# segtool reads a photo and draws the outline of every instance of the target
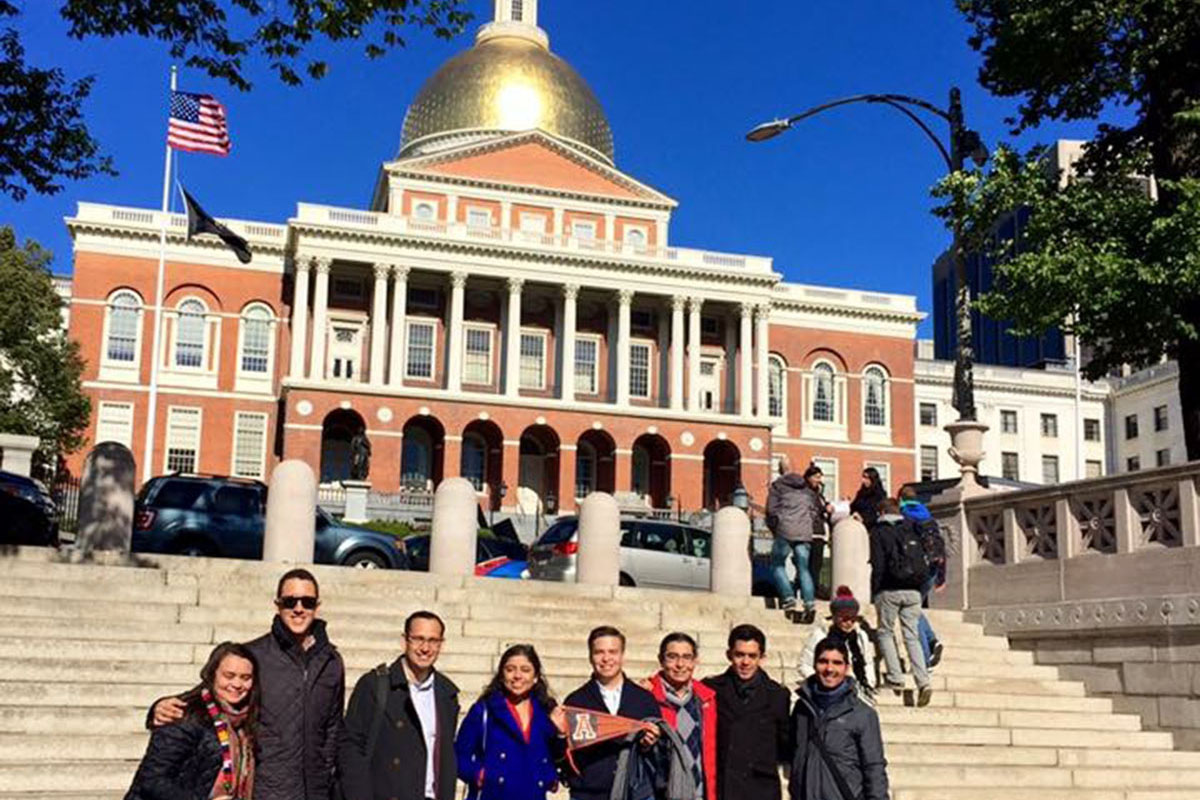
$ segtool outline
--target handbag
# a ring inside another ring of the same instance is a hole
[[[815,742],[824,763],[830,772],[843,800],[859,800],[859,796],[852,792],[844,777],[829,753],[822,739],[816,733],[816,721],[812,719],[809,729],[809,740]]]

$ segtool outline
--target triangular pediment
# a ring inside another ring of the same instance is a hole
[[[677,205],[673,199],[541,131],[530,131],[477,142],[432,154],[399,160],[385,165],[385,170],[392,174],[442,178],[446,180],[526,188],[557,194],[603,197],[669,207]]]

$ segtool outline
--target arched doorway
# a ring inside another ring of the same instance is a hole
[[[549,513],[556,513],[558,504],[557,492],[559,477],[559,457],[560,441],[556,432],[546,425],[534,425],[525,429],[520,438],[517,502],[526,513],[536,513],[539,509]]]
[[[503,460],[503,434],[495,422],[478,420],[466,426],[463,433],[462,448],[459,474],[470,481],[480,493],[486,491],[489,497],[489,508],[499,509],[500,505],[499,487],[502,480]]]
[[[406,488],[432,490],[439,484],[443,476],[444,442],[444,428],[437,419],[427,416],[416,416],[406,422],[403,429],[401,464],[401,487]]]
[[[366,428],[363,418],[353,410],[339,409],[327,414],[322,426],[320,472],[320,483],[331,483],[350,479],[351,473],[351,455],[350,444],[352,437]]]
[[[705,507],[714,510],[729,504],[734,490],[740,483],[740,451],[731,441],[718,439],[709,443],[704,450],[704,490],[703,499]]]
[[[577,443],[575,488],[576,496],[579,500],[596,491],[611,493],[615,491],[615,443],[611,436],[602,430],[589,430],[580,436]]]
[[[667,508],[666,498],[671,494],[670,449],[665,439],[657,434],[644,434],[634,441],[632,452],[632,491],[649,499],[652,508]]]

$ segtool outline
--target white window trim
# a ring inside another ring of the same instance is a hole
[[[467,205],[464,211],[463,221],[468,228],[478,230],[487,229],[489,230],[496,227],[493,214],[493,209],[487,206],[473,205]],[[472,223],[472,214],[481,214],[486,215],[486,224]]]
[[[235,391],[273,394],[277,329],[278,319],[273,310],[268,304],[256,301],[246,305],[239,316],[236,358]],[[262,373],[243,371],[243,360],[248,311],[261,307],[268,312],[267,324],[268,330],[267,365],[266,371]]]
[[[165,364],[160,371],[160,380],[165,385],[193,388],[216,389],[219,371],[221,338],[221,315],[211,310],[202,297],[190,295],[182,298],[173,308],[164,310],[163,318],[169,334],[166,338]],[[203,351],[200,367],[180,366],[176,364],[178,337],[182,315],[179,309],[183,304],[193,300],[199,302],[203,308]]]
[[[101,342],[101,353],[99,375],[100,380],[128,383],[139,383],[145,317],[147,311],[144,299],[132,289],[122,288],[111,293],[106,300]],[[114,300],[125,293],[137,300],[134,351],[134,358],[131,362],[112,360],[108,358],[110,325]]]
[[[918,400],[917,405],[917,419],[918,427],[936,428],[938,426],[939,406],[938,402],[928,402]],[[934,421],[931,423],[926,423],[922,421],[922,413],[921,415],[922,406],[928,406],[933,408],[934,414]]]
[[[631,399],[648,400],[656,396],[655,366],[656,356],[656,343],[652,340],[630,338],[629,395]],[[647,391],[646,395],[633,394],[633,363],[632,352],[633,346],[642,346],[647,348]]]
[[[599,224],[596,220],[575,218],[570,221],[570,238],[580,241],[592,242],[598,239]],[[591,232],[591,236],[584,236],[577,233],[581,228],[585,230],[590,228]]]
[[[518,230],[522,233],[540,237],[546,235],[551,224],[551,220],[546,214],[528,211],[522,211],[518,213]],[[528,226],[527,222],[534,222],[537,224]]]
[[[194,461],[194,472],[201,472],[201,461],[203,438],[204,415],[202,407],[192,406],[176,406],[172,405],[167,408],[163,441],[162,461],[164,474],[169,473],[168,466],[171,436],[171,420],[172,412],[176,410],[191,411],[196,411],[197,424],[195,434]]]
[[[817,359],[808,369],[803,371],[803,390],[802,394],[804,430],[803,435],[809,438],[843,441],[848,440],[847,411],[847,380],[845,374],[838,370],[837,366],[826,359]],[[834,410],[834,418],[832,422],[813,419],[813,400],[815,392],[815,368],[823,363],[833,369]]]
[[[411,217],[416,220],[423,222],[432,222],[437,220],[438,210],[438,204],[434,201],[426,199],[413,200],[411,208]],[[420,211],[421,208],[428,208],[430,211],[427,217],[421,216]]]
[[[926,480],[923,476],[924,466],[924,457],[927,452],[932,453],[933,459],[933,475],[931,480],[937,480],[940,473],[940,452],[938,446],[928,445],[919,445],[917,453],[917,480]]]
[[[496,332],[496,325],[489,323],[471,322],[463,324],[462,349],[462,360],[463,368],[462,381],[463,385],[480,386],[492,386],[495,380],[494,371]],[[467,361],[468,352],[467,347],[469,331],[487,332],[488,338],[487,371],[485,381],[476,381],[468,378]]]
[[[548,375],[548,359],[549,331],[544,329],[528,328],[521,327],[518,339],[518,379],[519,389],[527,389],[533,391],[545,391]],[[540,382],[537,386],[524,383],[521,364],[525,357],[520,348],[520,338],[527,336],[541,338],[542,347],[540,377]]]
[[[600,366],[602,337],[598,334],[583,334],[577,333],[575,338],[577,346],[579,341],[588,341],[594,343],[595,349],[595,356],[592,366],[593,373],[592,382],[593,391],[584,391],[579,388],[578,376],[575,381],[576,393],[590,397],[600,396]],[[575,369],[575,354],[572,354],[572,369]]]
[[[483,453],[481,479],[480,486],[475,488],[478,493],[487,493],[489,485],[489,474],[488,476],[490,458],[489,445],[487,439],[477,431],[473,430],[463,434],[462,448],[460,458],[466,453],[468,440],[473,440],[477,441],[481,444]],[[463,475],[470,482],[470,477]]]
[[[821,468],[824,479],[823,490],[823,495],[829,502],[839,497],[840,467],[839,459],[835,457],[816,455],[811,460],[813,464]],[[829,480],[831,473],[833,478],[832,485]],[[826,468],[832,464],[832,470]]]
[[[886,445],[892,444],[892,427],[891,376],[887,369],[878,363],[867,364],[863,371],[860,380],[861,417],[862,425],[862,443]],[[869,371],[877,371],[883,375],[882,396],[884,422],[881,426],[867,422],[867,389],[868,375]]]
[[[230,476],[258,479],[263,479],[266,474],[266,459],[267,443],[269,436],[269,414],[262,412],[236,411],[234,417],[233,435],[230,460]],[[259,472],[255,475],[247,475],[238,471],[237,466],[238,457],[237,446],[238,442],[239,420],[250,417],[256,417],[263,420],[263,432],[259,458]]]
[[[1022,424],[1019,411],[1016,409],[1000,409],[1000,425],[999,427],[1001,436],[1019,436]],[[1016,431],[1006,431],[1004,428],[1004,417],[1006,413],[1011,413],[1016,418]]]
[[[367,365],[369,361],[369,351],[367,346],[368,320],[366,313],[339,309],[336,315],[331,314],[327,320],[325,336],[326,340],[326,352],[325,379],[335,383],[363,383]],[[333,367],[334,361],[342,350],[334,335],[337,327],[354,329],[358,348],[354,362],[356,368],[354,376],[348,378],[344,376],[335,378]]]
[[[433,318],[410,317],[405,320],[405,356],[404,371],[406,380],[423,381],[432,383],[437,380],[437,320]],[[413,375],[410,371],[412,346],[412,329],[417,326],[428,326],[431,330],[430,365],[430,376]]]
[[[1047,439],[1059,439],[1059,418],[1057,413],[1042,412],[1039,416],[1039,428],[1040,438]],[[1049,418],[1053,420],[1053,434],[1046,433],[1046,422]]]
[[[863,469],[874,467],[880,474],[882,483],[888,495],[893,497],[897,495],[897,487],[891,486],[891,478],[892,474],[890,462],[868,460],[863,463]]]
[[[132,402],[99,401],[97,408],[96,422],[93,445],[99,444],[103,441],[116,441],[131,449],[135,422],[135,408]],[[101,427],[106,409],[122,409],[128,412],[129,425],[127,435],[121,438],[107,437],[101,438]]]

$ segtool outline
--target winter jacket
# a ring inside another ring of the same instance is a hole
[[[700,704],[701,722],[702,767],[704,778],[704,797],[713,800],[717,798],[717,747],[718,733],[717,704],[715,691],[701,681],[692,681],[692,692]],[[659,706],[659,715],[669,723],[673,728],[677,727],[678,710],[675,705],[667,701],[665,689],[661,673],[656,673],[651,679],[651,692]]]
[[[820,715],[812,698],[817,679],[814,675],[800,688],[792,716],[795,750],[789,784],[790,800],[888,800],[888,780],[879,720],[876,711],[861,701],[853,688]],[[855,797],[844,799],[816,743],[809,737],[819,737]]]
[[[717,800],[780,800],[781,792],[778,765],[791,760],[789,710],[790,692],[761,671],[748,687],[744,687],[731,668],[724,673],[704,679],[704,683],[715,691],[718,708],[717,774],[718,782]]]
[[[575,800],[609,800],[617,762],[622,749],[631,745],[621,740],[614,740],[589,746],[573,753],[573,760],[578,771],[568,777],[567,782],[570,788],[570,796]],[[626,678],[623,684],[618,716],[639,720],[653,719],[659,715],[659,706],[652,694]],[[596,681],[592,679],[566,697],[564,705],[592,710],[606,714],[610,713],[603,699]],[[645,796],[645,787],[637,787],[633,792],[635,796]]]
[[[493,693],[475,702],[461,724],[454,744],[459,778],[468,785],[468,800],[543,800],[557,785],[556,757],[564,748],[558,732],[545,709],[536,700],[532,701],[528,742],[502,693]]]
[[[221,750],[214,727],[208,718],[193,712],[177,723],[161,727],[154,730],[125,800],[209,800],[222,762]]]
[[[863,670],[868,679],[864,687],[856,678],[856,687],[859,691],[860,696],[869,695],[878,684],[876,669],[878,657],[871,633],[866,629],[866,620],[860,620],[853,633],[858,643],[859,649],[864,659]],[[832,626],[825,628],[818,626],[813,628],[798,661],[798,672],[802,683],[815,672],[814,664],[816,647],[833,630]],[[851,665],[851,677],[855,674]]]
[[[869,530],[875,525],[879,517],[879,504],[886,496],[885,492],[881,489],[873,487],[860,487],[850,506],[851,512],[859,515],[865,527]]]
[[[907,533],[913,530],[913,523],[898,515],[889,514],[881,516],[877,523],[871,530],[870,536],[872,577],[871,582],[871,595],[873,599],[882,591],[919,590],[926,579],[923,575],[919,580],[907,581],[898,579],[889,568],[889,560],[901,551],[904,538]]]
[[[416,708],[411,698],[408,680],[401,656],[387,668],[388,692],[384,716],[373,753],[365,752],[373,723],[378,711],[375,694],[376,674],[373,670],[359,679],[352,693],[346,715],[344,732],[338,755],[338,768],[345,800],[425,800],[427,752],[424,735]],[[434,760],[436,800],[452,800],[456,796],[457,766],[454,748],[454,734],[459,718],[458,688],[441,673],[434,671],[435,707],[438,727]]]
[[[771,485],[768,494],[766,510],[768,527],[775,536],[791,542],[811,542],[813,538],[825,538],[825,502],[822,496],[810,487],[801,474],[792,473],[778,477]]]

